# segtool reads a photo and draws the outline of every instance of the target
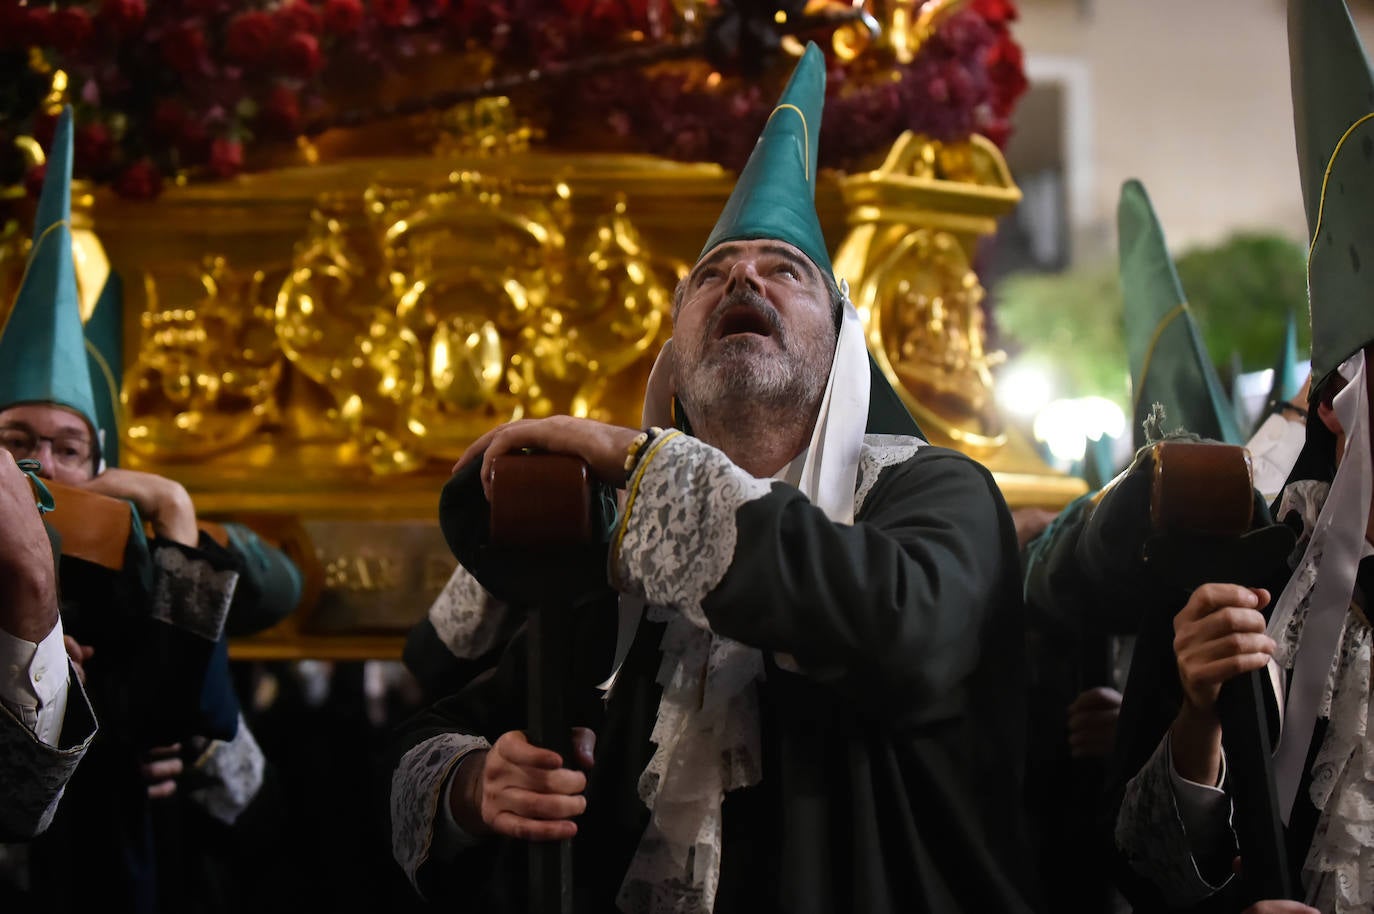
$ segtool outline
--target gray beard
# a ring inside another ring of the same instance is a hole
[[[770,423],[787,423],[792,420],[814,416],[828,380],[829,372],[820,373],[807,363],[806,354],[788,350],[772,353],[766,359],[754,359],[745,351],[717,351],[704,362],[699,361],[688,371],[680,374],[678,394],[688,412],[699,425],[715,424],[709,421],[718,417],[730,422],[749,421],[748,417],[753,414]]]

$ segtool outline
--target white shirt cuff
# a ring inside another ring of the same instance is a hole
[[[1168,758],[1170,782],[1178,811],[1195,858],[1221,841],[1230,841],[1231,804],[1228,795],[1218,786],[1201,784],[1182,777],[1174,766],[1171,745],[1171,734],[1165,734],[1166,754]],[[1226,759],[1223,751],[1217,784],[1225,783]]]
[[[31,729],[40,741],[54,747],[59,746],[69,687],[69,666],[60,617],[47,636],[37,644],[19,638],[0,628],[0,700]]]

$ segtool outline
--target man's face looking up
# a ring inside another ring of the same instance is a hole
[[[791,411],[800,407],[814,411],[826,387],[835,348],[837,323],[832,295],[819,269],[793,245],[771,239],[722,243],[700,260],[684,282],[675,308],[674,348],[676,353],[677,393],[689,415],[699,416],[744,401]]]

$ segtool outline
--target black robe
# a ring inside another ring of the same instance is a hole
[[[738,537],[728,570],[701,605],[715,633],[764,650],[767,679],[759,684],[764,771],[760,784],[724,795],[723,852],[716,912],[1015,912],[1029,910],[1020,790],[1024,732],[1023,639],[1018,562],[1011,519],[989,472],[959,453],[926,446],[894,466],[862,469],[877,476],[853,526],[836,525],[790,486],[775,482],[767,495],[739,506],[733,520]],[[578,612],[574,671],[568,687],[573,721],[597,730],[597,756],[575,842],[577,911],[609,911],[649,818],[635,787],[655,748],[650,737],[658,709],[661,624],[642,621],[610,697],[603,705],[593,686],[609,672],[617,618],[615,595],[596,569],[600,582]],[[397,758],[437,735],[458,732],[495,738],[524,724],[524,640],[517,635],[498,665],[402,727]],[[477,911],[524,911],[525,850],[518,842],[490,838],[449,865],[428,861],[416,878],[430,900],[450,896]],[[481,549],[486,507],[474,472],[467,473],[470,539],[455,546],[459,558],[492,593],[502,596],[502,582],[485,574]],[[809,675],[785,671],[774,654],[789,654]],[[687,490],[681,499],[706,498],[710,493]],[[684,438],[683,448],[707,447]]]

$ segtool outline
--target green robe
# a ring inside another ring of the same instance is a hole
[[[1015,912],[1028,910],[1020,788],[1023,735],[1023,638],[1018,564],[1012,521],[989,473],[962,455],[902,438],[869,436],[860,469],[854,526],[837,525],[785,483],[759,484],[703,442],[683,437],[669,442],[635,480],[635,498],[609,556],[610,574],[622,591],[672,609],[703,612],[712,632],[764,651],[766,679],[759,683],[763,763],[761,783],[725,794],[718,912]],[[577,911],[609,911],[649,818],[635,787],[655,748],[650,738],[659,705],[662,624],[642,620],[614,687],[603,704],[594,686],[610,669],[617,624],[616,600],[601,569],[592,567],[573,592],[591,584],[571,639],[576,651],[568,694],[572,721],[597,730],[597,756],[575,842]],[[430,857],[442,780],[466,734],[494,739],[524,725],[524,639],[518,634],[496,666],[402,727],[392,795],[394,845],[398,859],[431,900],[452,896],[474,911],[524,911],[524,849],[518,842],[490,838],[447,863]],[[471,540],[454,550],[487,590],[501,596],[504,584],[485,569],[481,543],[486,508],[474,471],[467,474]],[[741,501],[731,496],[749,485],[765,485],[762,495]]]

